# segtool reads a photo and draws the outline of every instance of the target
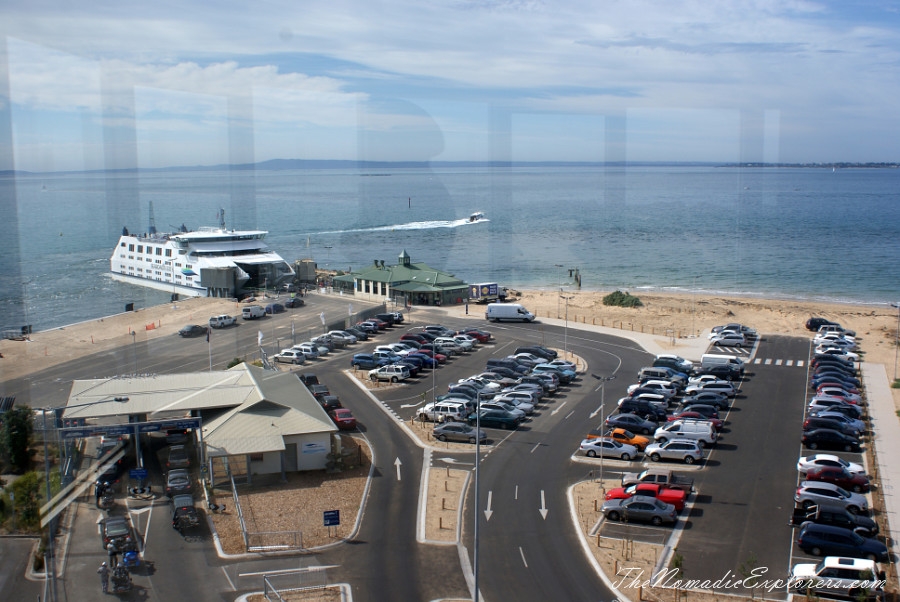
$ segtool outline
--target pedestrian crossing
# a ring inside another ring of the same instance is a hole
[[[793,367],[806,367],[807,363],[806,360],[799,360],[775,358],[760,358],[756,357],[750,363],[753,365],[778,366]]]

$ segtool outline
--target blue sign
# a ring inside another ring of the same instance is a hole
[[[143,433],[144,432],[155,432],[161,430],[160,424],[150,423],[144,423],[139,426],[139,431]]]
[[[140,480],[146,479],[148,475],[148,469],[144,468],[129,469],[129,475],[131,479]]]
[[[333,526],[340,526],[340,510],[331,510],[323,512],[324,522],[324,526],[328,527]]]

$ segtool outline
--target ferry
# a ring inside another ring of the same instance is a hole
[[[294,271],[288,263],[265,244],[264,239],[268,232],[261,230],[228,230],[225,225],[225,211],[221,208],[218,213],[219,227],[202,227],[191,232],[184,226],[176,233],[156,233],[151,203],[149,232],[140,234],[131,234],[125,227],[110,261],[111,276],[115,280],[165,291],[171,291],[175,295],[239,298],[246,294],[268,289],[278,289],[293,280]]]

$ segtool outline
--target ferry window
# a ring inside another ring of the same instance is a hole
[[[121,243],[120,244],[121,247],[125,247],[126,245],[127,244],[123,242]]]
[[[165,256],[167,257],[171,257],[172,255],[172,250],[167,248],[166,250],[165,248]]]
[[[364,281],[365,283],[364,288],[364,292],[369,293],[370,293],[370,282],[368,281]]]
[[[162,254],[162,247],[156,247],[155,250],[156,255],[161,256]]]
[[[381,283],[381,295],[386,295],[386,283]]]
[[[143,245],[138,245],[137,250],[138,253],[142,253],[143,251]]]
[[[129,244],[128,246],[128,250],[131,252],[133,252],[135,249],[135,245],[133,244]]]

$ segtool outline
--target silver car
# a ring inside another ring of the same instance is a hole
[[[728,331],[724,331],[717,334],[710,339],[712,345],[717,346],[741,348],[747,344],[747,342],[743,334]]]
[[[665,459],[682,461],[686,464],[692,464],[703,459],[703,451],[696,441],[676,438],[664,443],[654,443],[647,446],[644,451],[645,456],[656,462]]]
[[[623,520],[630,522],[648,522],[655,525],[674,524],[677,520],[677,513],[674,506],[663,502],[655,498],[641,495],[636,495],[626,499],[611,499],[604,502],[600,511],[610,520],[616,521]]]
[[[466,442],[474,444],[478,438],[481,442],[485,442],[487,437],[485,431],[473,427],[463,422],[450,422],[435,427],[433,433],[436,439],[440,441],[453,441]]]
[[[867,513],[868,509],[868,502],[864,495],[847,491],[832,483],[817,481],[802,481],[799,485],[794,497],[795,502],[804,507],[815,505],[837,506],[845,509],[853,514]]]

